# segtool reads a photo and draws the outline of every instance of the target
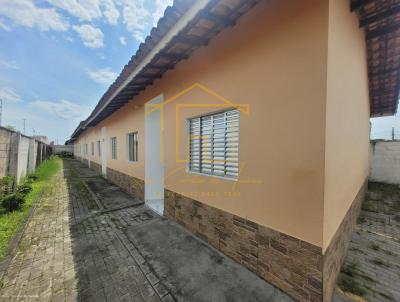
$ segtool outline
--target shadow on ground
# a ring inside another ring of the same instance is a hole
[[[67,180],[69,207],[69,221],[76,278],[77,296],[80,301],[239,301],[275,301],[293,301],[288,296],[189,233],[177,224],[156,214],[144,206],[142,201],[130,196],[97,175],[76,160],[64,160],[65,176]]]

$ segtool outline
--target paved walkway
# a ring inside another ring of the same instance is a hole
[[[108,183],[75,160],[65,160],[61,171],[53,178],[54,185],[52,191],[43,195],[8,266],[0,275],[0,301],[178,301],[288,301],[292,301],[288,296],[193,236],[178,225],[156,214],[144,206],[142,201],[132,198],[123,192],[119,188]]]
[[[365,301],[375,302],[383,302],[400,301],[400,187],[395,185],[382,184],[370,182],[367,197],[363,204],[361,214],[359,218],[357,226],[350,243],[348,255],[339,278],[339,286],[342,288],[337,290],[335,297],[334,302]],[[347,292],[345,295],[343,291]]]

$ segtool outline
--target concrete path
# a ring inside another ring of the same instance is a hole
[[[289,297],[192,235],[175,223],[159,216],[144,206],[142,201],[127,195],[117,187],[107,182],[75,160],[65,160],[62,170],[55,176],[53,190],[45,194],[40,200],[17,249],[8,266],[0,275],[0,301],[216,301],[292,301]]]
[[[395,185],[382,184],[376,183],[370,183],[367,196],[363,204],[362,209],[357,226],[350,243],[348,255],[343,266],[338,282],[340,287],[335,293],[334,302],[366,301],[375,302],[383,302],[400,301],[400,187]]]

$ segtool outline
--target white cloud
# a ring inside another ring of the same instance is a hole
[[[150,14],[148,10],[144,6],[143,1],[137,0],[139,1],[131,1],[127,0],[129,1],[124,2],[123,13],[124,22],[126,26],[126,28],[133,36],[138,42],[144,41],[146,33],[145,32],[148,27]]]
[[[21,97],[15,92],[12,89],[8,88],[0,88],[0,99],[1,99],[6,102],[16,102],[21,101]]]
[[[96,19],[100,18],[104,16],[106,18],[107,22],[114,25],[117,24],[120,13],[116,7],[113,0],[46,0],[51,4],[58,8],[63,10],[67,12],[71,15],[77,18],[81,21],[92,21]]]
[[[115,25],[119,22],[118,21],[120,14],[113,1],[111,0],[104,0],[103,7],[104,5],[104,15],[109,23],[113,25]]]
[[[118,75],[118,74],[112,71],[108,68],[104,68],[106,69],[93,70],[89,70],[87,71],[90,78],[94,81],[101,84],[110,84],[115,80]]]
[[[28,27],[32,28],[36,27],[42,31],[54,30],[59,31],[63,31],[67,30],[69,26],[68,22],[64,20],[62,16],[53,8],[42,8],[36,7],[32,0],[0,0],[0,15],[7,18],[15,25]],[[2,28],[9,26],[3,24]]]
[[[119,40],[122,46],[123,44],[125,47],[126,43],[127,45],[126,38],[122,36],[119,38]]]
[[[15,61],[10,61],[0,60],[0,66],[5,67],[3,68],[18,70],[19,68],[19,67],[16,63]]]
[[[3,23],[5,22],[1,21],[0,22],[0,29],[2,29],[6,31],[10,31],[12,29],[10,27]]]
[[[101,17],[102,15],[100,8],[100,0],[47,0],[49,3],[58,8],[64,10],[81,21],[90,21],[97,18]]]
[[[100,29],[88,24],[84,24],[84,25],[77,26],[73,26],[73,28],[80,36],[85,46],[92,48],[100,48],[104,46],[103,42],[104,36],[103,32]]]
[[[42,101],[38,100],[31,103],[31,105],[50,114],[54,117],[57,117],[68,120],[70,119],[79,120],[83,117],[86,116],[89,111],[89,107],[79,105],[66,100],[62,100],[58,102]]]
[[[155,3],[155,10],[152,14],[152,22],[153,26],[156,26],[159,20],[164,14],[165,9],[169,6],[172,6],[173,2],[173,0],[156,0]]]

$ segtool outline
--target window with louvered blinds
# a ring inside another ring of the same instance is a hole
[[[239,118],[239,111],[235,109],[220,113],[193,118],[189,120],[190,147],[189,162],[189,171],[199,173],[236,179],[238,176],[238,171],[239,167],[238,160]]]

